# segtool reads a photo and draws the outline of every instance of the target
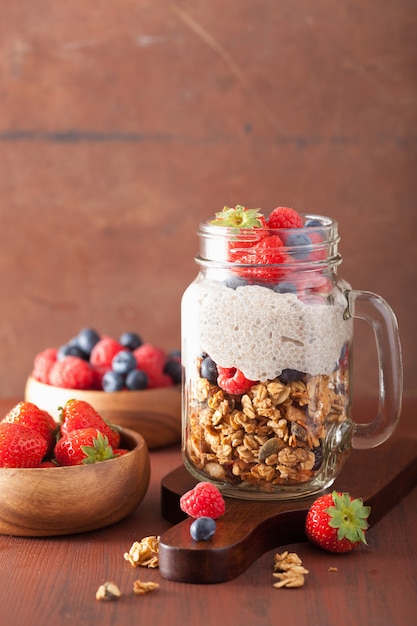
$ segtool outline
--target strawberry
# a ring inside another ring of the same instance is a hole
[[[90,404],[82,400],[72,399],[67,401],[64,407],[60,407],[61,419],[61,424],[60,429],[63,436],[73,431],[90,427],[98,430],[107,437],[110,444],[113,448],[118,448],[120,444],[120,435],[118,431],[110,426]]]
[[[218,375],[217,382],[218,386],[228,393],[235,395],[245,394],[256,382],[248,379],[247,379],[239,369],[233,368],[224,368],[220,366],[217,366]]]
[[[61,438],[57,443],[55,447],[55,459],[59,466],[70,466],[75,465],[90,464],[107,460],[115,457],[113,450],[109,443],[108,438],[95,428],[81,428],[70,432]]]
[[[0,424],[0,467],[17,468],[39,467],[47,451],[47,444],[43,436],[39,433],[21,424],[2,421]]]
[[[57,361],[52,365],[49,374],[49,384],[58,387],[83,390],[92,388],[93,384],[93,372],[88,362],[76,356],[68,355]]]
[[[341,553],[350,551],[362,542],[366,544],[365,531],[369,526],[367,519],[372,509],[368,506],[364,506],[361,498],[354,499],[347,493],[333,491],[317,498],[310,508],[306,517],[305,530],[307,538],[316,545],[330,552]]]
[[[248,265],[248,267],[240,267],[235,271],[241,276],[248,279],[254,279],[261,282],[276,282],[285,275],[286,271],[281,265],[290,261],[290,257],[282,250],[283,246],[282,239],[277,235],[273,235],[264,238],[260,241],[246,250],[238,250],[233,259],[236,263],[241,264]]]
[[[55,441],[55,432],[57,425],[52,416],[47,412],[39,408],[33,403],[25,401],[21,401],[9,411],[2,421],[8,423],[14,423],[19,424],[37,432],[45,439],[47,446],[47,454],[52,451]]]

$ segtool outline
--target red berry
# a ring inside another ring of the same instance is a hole
[[[49,378],[49,384],[58,387],[74,389],[91,389],[93,384],[93,372],[88,362],[78,357],[69,355],[56,362],[51,368]]]
[[[180,507],[183,512],[190,516],[195,518],[204,517],[208,517],[216,519],[224,514],[225,510],[225,502],[221,493],[217,487],[213,484],[208,482],[199,482],[194,488],[181,496],[180,501]]]
[[[366,544],[365,531],[369,526],[367,519],[371,510],[369,506],[364,506],[361,498],[354,499],[347,493],[333,491],[317,498],[310,508],[306,517],[305,530],[307,538],[316,545],[329,552],[342,553],[350,551],[361,542]]]
[[[34,360],[34,364],[32,372],[32,377],[41,382],[47,384],[49,383],[49,374],[52,367],[57,359],[57,348],[47,348],[36,355]]]
[[[267,221],[268,227],[272,229],[287,228],[299,228],[303,226],[302,217],[293,208],[283,207],[276,207],[271,213]]]
[[[234,255],[234,261],[240,264],[248,265],[248,267],[240,267],[236,270],[239,275],[247,279],[254,279],[261,282],[276,282],[286,273],[286,269],[282,265],[290,261],[290,257],[283,250],[283,243],[281,238],[277,235],[273,235],[264,238],[252,247],[245,250]]]
[[[47,451],[47,443],[43,436],[38,432],[18,423],[3,422],[0,423],[0,467],[16,468],[39,467]]]
[[[37,432],[43,437],[47,445],[47,453],[51,452],[55,443],[55,431],[57,424],[51,415],[30,402],[22,401],[12,408],[3,419],[3,423],[14,423],[19,424]]]
[[[76,399],[71,399],[66,402],[65,406],[61,408],[61,433],[65,435],[73,431],[88,428],[93,428],[100,431],[108,438],[110,445],[114,448],[120,446],[120,435],[118,431],[111,427],[91,405],[85,401]]]
[[[90,363],[92,367],[97,368],[107,367],[107,369],[111,369],[113,359],[116,354],[125,349],[120,342],[108,336],[104,336],[93,346],[90,356]]]
[[[84,428],[69,432],[58,441],[55,447],[55,460],[61,466],[70,466],[75,465],[90,464],[114,458],[113,448],[110,445],[107,437],[95,428]]]
[[[228,393],[235,395],[245,394],[255,383],[255,381],[247,379],[239,369],[233,368],[225,368],[217,365],[218,376],[217,381],[218,386]]]
[[[133,352],[137,363],[137,367],[145,373],[148,379],[148,387],[153,388],[171,386],[172,384],[172,379],[164,373],[164,369],[167,359],[167,353],[162,349],[149,343],[144,343]]]

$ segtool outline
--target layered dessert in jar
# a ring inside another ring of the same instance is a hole
[[[350,450],[351,433],[349,380],[352,321],[346,313],[347,303],[344,292],[350,286],[336,276],[339,263],[337,224],[329,218],[303,215],[290,208],[278,207],[266,218],[260,211],[239,206],[222,211],[200,226],[200,254],[195,258],[201,270],[182,298],[182,353],[184,372],[183,397],[183,455],[185,466],[198,480],[212,480],[228,495],[251,498],[289,498],[316,492],[331,484]]]

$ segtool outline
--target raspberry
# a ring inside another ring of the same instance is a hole
[[[268,227],[276,229],[279,228],[300,228],[303,224],[302,219],[298,212],[291,208],[285,207],[278,207],[273,210],[269,216],[268,221]]]
[[[149,343],[144,343],[136,349],[133,353],[137,363],[137,368],[143,371],[146,375],[148,379],[148,387],[150,388],[171,386],[173,384],[172,379],[166,374],[164,372],[165,365],[167,360],[167,356],[164,350]]]
[[[49,384],[58,387],[74,389],[91,389],[93,386],[93,381],[94,377],[93,372],[89,364],[84,360],[74,356],[69,355],[60,360],[55,362],[50,371],[49,378]]]
[[[32,374],[33,377],[40,382],[48,384],[49,382],[49,374],[52,367],[57,359],[57,349],[53,348],[48,348],[38,353],[35,357],[33,369]]]
[[[235,368],[224,368],[217,365],[218,375],[217,384],[225,391],[233,395],[238,395],[246,393],[255,383],[255,381],[248,380],[241,371]]]
[[[112,361],[115,355],[125,348],[117,341],[111,337],[105,336],[100,339],[94,346],[92,349],[90,357],[90,364],[94,367],[106,367],[107,369],[111,369]]]
[[[180,499],[180,509],[192,518],[208,517],[216,519],[224,514],[225,510],[225,503],[222,495],[218,488],[213,484],[208,482],[199,482],[193,489],[185,493]]]

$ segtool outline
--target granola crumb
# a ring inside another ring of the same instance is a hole
[[[121,595],[121,592],[117,585],[113,582],[107,581],[99,587],[96,593],[96,599],[102,601],[114,601],[119,599]]]
[[[142,566],[140,567],[157,568],[159,565],[159,537],[155,536],[148,536],[139,541],[135,541],[128,552],[124,553],[124,557],[133,567]]]
[[[338,568],[336,567],[329,567],[328,570],[330,572],[337,572],[338,570]]]
[[[279,588],[298,588],[303,586],[305,582],[305,575],[310,572],[302,566],[302,562],[299,556],[295,553],[290,553],[286,550],[283,554],[274,554],[274,561],[273,576],[278,579],[278,582],[274,583],[272,587]]]
[[[136,595],[144,595],[147,593],[157,590],[159,587],[159,583],[151,582],[152,581],[144,582],[139,580],[135,580],[133,584],[133,590]]]

